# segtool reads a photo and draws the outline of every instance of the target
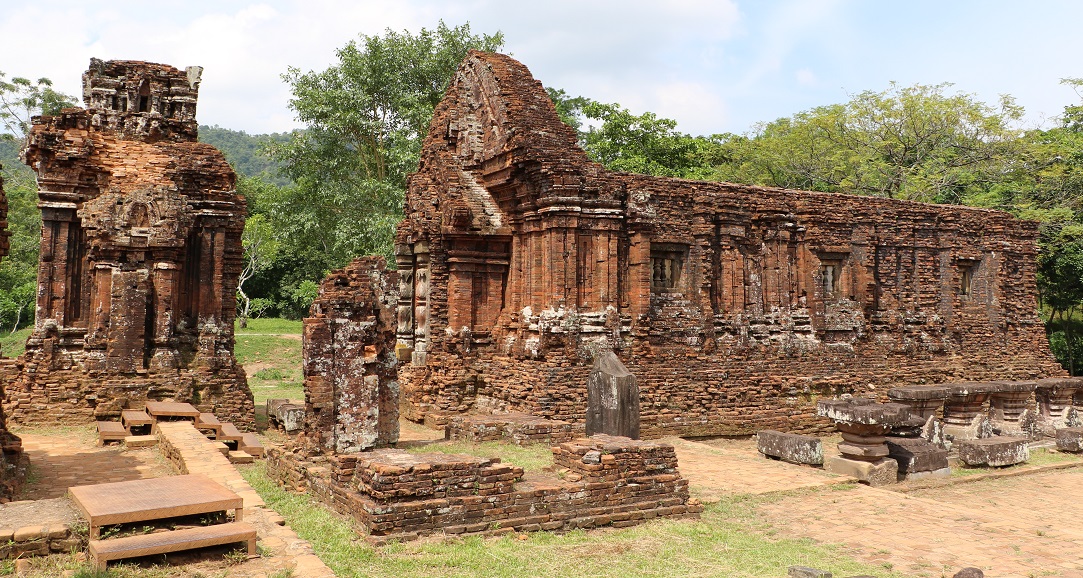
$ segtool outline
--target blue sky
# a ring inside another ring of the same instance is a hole
[[[861,90],[884,90],[892,80],[904,85],[952,82],[955,88],[994,105],[1001,94],[1011,94],[1027,111],[1026,125],[1049,127],[1066,104],[1078,102],[1080,97],[1058,81],[1065,77],[1083,77],[1083,36],[1077,29],[1083,18],[1083,2],[1042,0],[1027,2],[973,1],[778,0],[774,1],[720,0],[511,2],[490,0],[432,2],[417,0],[190,0],[182,3],[52,0],[45,2],[0,0],[4,16],[0,23],[0,70],[11,76],[49,77],[66,93],[80,95],[80,76],[91,58],[149,60],[179,66],[205,66],[198,116],[200,122],[256,133],[288,130],[299,126],[287,106],[289,91],[279,78],[288,66],[317,71],[334,63],[334,51],[359,35],[434,27],[440,18],[451,26],[469,21],[474,32],[504,31],[507,51],[523,62],[546,85],[606,102],[617,102],[636,113],[649,111],[677,120],[681,131],[696,134],[749,131],[753,125],[821,105],[843,102]]]

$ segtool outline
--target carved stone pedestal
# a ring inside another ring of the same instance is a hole
[[[1036,381],[1035,395],[1043,431],[1046,435],[1053,435],[1056,429],[1061,428],[1077,427],[1081,425],[1078,414],[1073,405],[1073,398],[1083,385],[1083,380],[1076,378],[1048,378]]]
[[[946,441],[976,439],[983,436],[982,430],[988,423],[984,410],[984,406],[990,395],[999,390],[999,382],[965,382],[950,385],[949,394],[945,401],[944,410],[944,432]]]
[[[1001,435],[1032,437],[1036,434],[1040,436],[1036,429],[1036,415],[1028,413],[1027,404],[1037,385],[1035,381],[1002,381],[997,383],[997,389],[989,396],[991,424],[994,434]]]
[[[822,400],[818,402],[817,415],[833,419],[844,440],[838,446],[841,456],[826,459],[823,466],[826,471],[852,477],[874,486],[897,482],[898,463],[890,458],[885,436],[893,426],[901,423],[910,417],[909,409],[906,405],[894,403],[880,404],[860,397],[848,400]]]

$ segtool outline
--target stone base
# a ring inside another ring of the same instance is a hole
[[[893,458],[882,458],[874,462],[854,460],[838,456],[833,456],[824,460],[824,470],[828,472],[851,477],[871,486],[879,486],[892,484],[897,482],[898,470],[898,464]]]
[[[987,466],[998,467],[1014,465],[1025,462],[1029,459],[1029,447],[1026,438],[1010,437],[995,437],[983,439],[961,441],[956,444],[960,460],[964,463],[971,466]]]
[[[769,430],[757,432],[757,446],[760,453],[766,456],[797,464],[822,465],[824,461],[822,441],[817,437]]]
[[[1055,430],[1056,445],[1059,450],[1069,452],[1078,452],[1083,451],[1083,428],[1060,428]]]
[[[950,478],[951,474],[951,467],[945,467],[932,471],[915,471],[904,473],[900,473],[898,477],[899,481],[912,481],[930,479],[937,479]]]

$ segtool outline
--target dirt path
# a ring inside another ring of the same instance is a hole
[[[843,480],[815,469],[768,460],[757,454],[752,441],[717,441],[706,443],[667,439],[676,446],[681,472],[689,481],[692,494],[707,503],[729,494],[783,492],[779,498],[761,501],[757,511],[780,535],[844,545],[854,557],[907,576],[922,577],[950,576],[965,566],[980,567],[989,577],[1056,576],[1083,578],[1083,528],[1076,523],[1075,506],[1083,500],[1083,468],[1060,469],[902,493],[889,489],[837,483]]]

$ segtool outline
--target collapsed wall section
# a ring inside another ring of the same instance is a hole
[[[504,55],[472,52],[459,68],[435,114],[423,147],[421,169],[409,179],[404,218],[398,230],[396,254],[401,280],[398,335],[405,418],[436,424],[480,406],[524,412],[550,419],[584,422],[590,365],[599,354],[613,350],[640,381],[642,435],[736,435],[767,429],[827,433],[831,425],[813,415],[817,397],[847,393],[875,396],[891,387],[968,380],[1031,379],[1065,374],[1052,357],[1038,312],[1035,273],[1037,225],[997,211],[875,198],[613,173],[588,160],[540,85],[523,65]]]
[[[235,175],[217,148],[197,142],[195,112],[201,69],[195,66],[181,71],[170,66],[136,61],[92,61],[83,77],[85,109],[66,109],[56,116],[35,117],[23,156],[37,174],[43,220],[35,327],[21,360],[23,372],[4,403],[10,418],[21,423],[75,423],[115,417],[126,407],[138,408],[148,400],[186,401],[246,429],[254,428],[254,407],[244,372],[233,355],[236,286],[242,266],[241,236],[247,207],[235,188]]]
[[[8,431],[3,407],[0,403],[0,503],[4,503],[13,499],[26,474],[26,458],[23,452],[20,438]],[[3,187],[3,180],[0,176],[0,260],[9,253],[9,239],[10,234],[7,230],[7,214],[8,206]],[[5,399],[5,389],[9,389],[17,374],[17,367],[13,360],[0,358],[0,402]]]
[[[387,270],[383,257],[367,257],[353,260],[346,268],[332,272],[323,282],[304,322],[303,347],[303,363],[305,398],[305,438],[322,450],[347,453],[393,444],[398,441],[399,426],[398,419],[399,391],[395,350],[395,320],[399,281],[397,273]]]

